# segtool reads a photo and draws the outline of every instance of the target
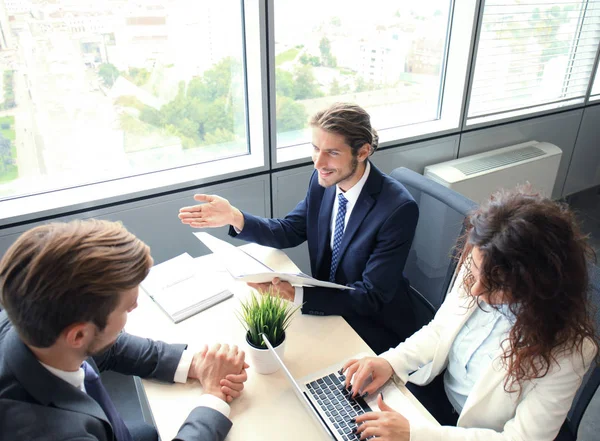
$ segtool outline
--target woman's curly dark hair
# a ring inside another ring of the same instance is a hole
[[[588,262],[595,261],[595,255],[579,228],[573,213],[566,204],[556,202],[533,193],[527,186],[510,191],[501,191],[493,195],[490,200],[470,214],[466,221],[466,232],[459,242],[463,248],[460,265],[465,264],[464,286],[469,294],[473,278],[468,260],[475,246],[481,252],[482,262],[479,268],[481,282],[486,293],[503,293],[516,320],[509,334],[503,360],[509,372],[504,386],[506,391],[521,391],[525,381],[545,376],[558,354],[576,350],[583,355],[583,342],[589,338],[599,348],[594,321],[594,313],[589,294]]]

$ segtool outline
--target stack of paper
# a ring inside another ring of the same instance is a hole
[[[185,253],[163,263],[153,266],[145,280],[141,283],[141,287],[175,323],[179,322],[232,296],[231,292],[227,288],[231,282],[231,277],[228,272],[219,266],[213,255],[204,256],[194,259],[189,254]]]

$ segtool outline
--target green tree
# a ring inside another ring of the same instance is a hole
[[[319,47],[321,55],[321,65],[328,67],[337,67],[337,61],[331,52],[331,43],[329,39],[325,36],[320,40]]]
[[[316,67],[321,66],[321,62],[319,57],[311,55],[304,53],[299,59],[300,63],[307,65],[315,66]]]
[[[277,95],[289,97],[293,97],[294,93],[294,80],[293,76],[290,72],[280,69],[276,69],[276,91]]]
[[[205,134],[204,144],[209,145],[220,144],[223,143],[232,142],[236,140],[236,136],[235,134],[224,129],[219,128],[213,132]]]
[[[235,100],[243,100],[241,64],[231,56],[219,62],[200,77],[193,78],[187,84],[183,81],[179,82],[177,95],[173,99],[158,110],[145,106],[140,109],[139,120],[156,127],[163,129],[166,133],[179,137],[184,148],[190,148],[202,145],[227,142],[234,140],[238,136],[245,136],[245,113],[244,106]],[[288,93],[293,94],[293,80],[286,86]]]
[[[150,73],[147,69],[143,68],[130,67],[128,71],[128,77],[132,82],[138,86],[144,85],[148,81],[150,77]]]
[[[364,78],[360,75],[356,77],[355,88],[355,92],[359,93],[360,92],[368,91],[369,89],[368,85]]]
[[[324,96],[320,89],[319,85],[315,79],[312,67],[308,65],[300,65],[295,68],[294,75],[295,82],[294,89],[294,99],[299,100],[319,97]]]
[[[102,80],[105,85],[109,87],[112,87],[114,83],[120,74],[119,70],[113,65],[109,63],[104,63],[99,66],[98,73]]]
[[[334,78],[330,86],[330,90],[329,94],[332,95],[339,95],[343,93],[338,80],[336,79],[338,78]]]
[[[276,120],[278,132],[282,132],[294,130],[299,130],[305,127],[307,122],[307,115],[304,106],[287,97],[278,96],[277,99]]]

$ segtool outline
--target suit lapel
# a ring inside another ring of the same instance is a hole
[[[475,383],[465,403],[463,410],[460,415],[461,420],[467,414],[467,418],[472,409],[485,397],[489,396],[490,392],[497,387],[504,387],[502,383],[504,382],[507,372],[502,362],[503,349],[499,348],[492,361],[485,370],[481,374],[479,378]]]
[[[57,407],[79,413],[84,413],[109,423],[108,419],[99,404],[85,393],[57,377],[44,368],[29,349],[21,340],[14,328],[10,328],[6,336],[6,351],[11,355],[6,357],[7,363],[16,378],[19,382],[35,400],[45,406],[52,404]]]
[[[336,186],[331,186],[333,187],[326,188],[324,192],[319,211],[319,216],[317,228],[318,234],[318,243],[317,267],[318,269],[322,268],[325,251],[329,245],[328,241],[334,200],[336,192]]]

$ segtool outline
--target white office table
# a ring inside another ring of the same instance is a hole
[[[248,370],[248,377],[243,394],[231,404],[231,416],[233,427],[228,436],[227,440],[306,440],[317,441],[328,439],[305,410],[294,394],[282,371],[267,375],[257,374],[251,366]],[[239,299],[248,294],[249,290],[245,284],[232,281],[231,289],[235,296],[177,324],[173,323],[141,289],[137,309],[130,313],[126,329],[129,333],[173,343],[187,343],[190,349],[198,348],[203,344],[222,343],[235,344],[246,349],[245,332],[235,313],[239,308]],[[284,361],[296,379],[350,358],[359,352],[374,354],[367,345],[340,316],[322,317],[303,315],[298,311],[287,333]],[[150,380],[143,380],[144,387],[162,441],[172,440],[191,410],[197,406],[197,400],[203,389],[195,380],[184,384],[164,384]],[[298,270],[283,252],[250,244],[243,248],[277,271],[294,271]],[[398,387],[422,414],[433,423],[438,424],[404,386]]]

